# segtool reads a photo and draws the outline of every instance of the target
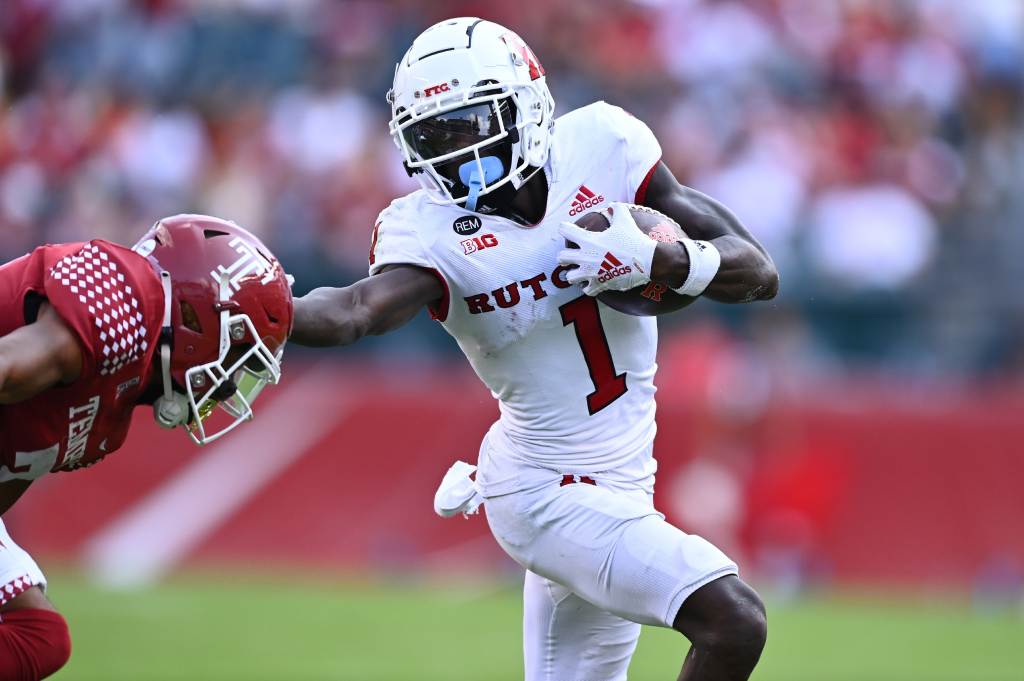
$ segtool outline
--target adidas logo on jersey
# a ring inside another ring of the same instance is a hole
[[[615,278],[632,272],[632,268],[624,264],[614,256],[611,252],[607,252],[600,268],[597,280],[602,283]]]
[[[584,185],[581,185],[571,205],[569,216],[575,216],[605,201],[604,195],[597,195]]]

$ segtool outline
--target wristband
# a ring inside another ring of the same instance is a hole
[[[721,262],[721,254],[713,244],[707,241],[698,241],[690,239],[682,239],[681,242],[687,251],[689,259],[689,271],[686,279],[680,287],[673,289],[676,293],[692,297],[696,297],[702,294],[718,272]]]

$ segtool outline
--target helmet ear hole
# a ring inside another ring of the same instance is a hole
[[[188,302],[182,301],[180,305],[183,325],[190,330],[200,334],[204,333],[197,313],[193,306]]]
[[[265,305],[263,305],[263,309],[268,319],[272,324],[276,325],[280,324],[280,320],[273,314],[271,312],[269,308]]]

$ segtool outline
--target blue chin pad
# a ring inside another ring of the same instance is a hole
[[[491,156],[480,157],[480,164],[483,168],[484,174],[483,181],[479,176],[479,167],[475,159],[462,164],[459,168],[459,175],[461,182],[470,188],[465,205],[468,210],[475,210],[479,193],[483,183],[490,184],[500,179],[504,172],[503,164],[499,158]]]

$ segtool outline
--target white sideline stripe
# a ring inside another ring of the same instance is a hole
[[[125,588],[144,586],[160,579],[230,516],[273,480],[337,423],[348,407],[348,395],[342,392],[336,400],[310,399],[310,395],[319,395],[327,383],[336,390],[338,386],[331,373],[314,366],[297,381],[280,389],[284,393],[262,411],[257,409],[255,419],[199,455],[194,462],[114,520],[89,540],[84,549],[84,559],[93,579],[110,587]]]

